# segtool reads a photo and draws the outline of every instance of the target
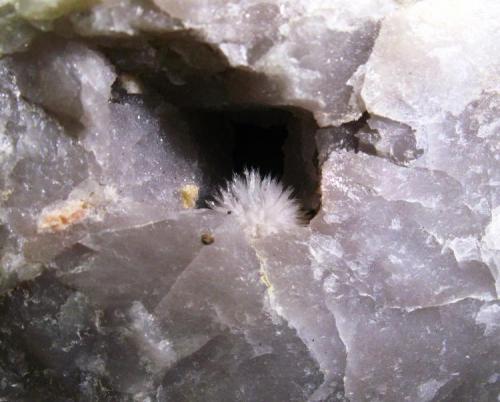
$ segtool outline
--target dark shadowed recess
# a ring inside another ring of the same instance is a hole
[[[293,186],[296,196],[312,217],[320,205],[319,180],[315,134],[318,128],[310,112],[287,106],[272,106],[273,102],[281,91],[279,85],[263,75],[229,67],[223,56],[195,38],[187,36],[180,36],[161,41],[136,43],[124,48],[100,44],[100,49],[114,65],[119,74],[127,74],[140,80],[145,89],[141,97],[157,96],[181,110],[194,128],[192,132],[203,151],[203,164],[210,177],[202,190],[200,206],[212,195],[216,187],[225,183],[235,173],[241,173],[246,168],[252,168],[281,180],[287,186]],[[115,90],[120,92],[118,79]]]
[[[257,170],[263,175],[269,175],[281,181],[285,187],[293,187],[295,196],[300,200],[304,209],[313,215],[319,207],[319,178],[315,137],[316,125],[312,117],[304,112],[277,108],[250,106],[246,108],[239,107],[222,110],[198,110],[191,114],[208,124],[204,126],[210,129],[199,131],[200,142],[205,144],[205,149],[212,149],[212,160],[217,161],[226,160],[228,169],[219,177],[224,182],[229,180],[233,174],[242,174],[246,168]],[[209,127],[218,127],[214,131]]]
[[[228,123],[231,127],[234,134],[232,157],[233,163],[233,169],[236,173],[240,173],[245,169],[258,169],[263,175],[271,175],[282,179],[284,171],[284,155],[283,148],[288,135],[288,131],[286,125],[277,123],[262,127],[258,125],[253,120],[240,121],[236,118],[229,116]]]

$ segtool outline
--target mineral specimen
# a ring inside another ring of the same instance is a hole
[[[500,3],[496,0],[364,0],[358,1],[222,0],[7,0],[0,3],[0,401],[355,401],[500,401]]]

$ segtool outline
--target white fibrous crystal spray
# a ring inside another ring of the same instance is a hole
[[[285,187],[278,180],[268,175],[263,176],[256,170],[244,170],[242,175],[235,174],[232,180],[223,188],[219,190],[218,194],[214,197],[215,201],[210,203],[211,208],[222,213],[231,214],[237,219],[247,234],[252,237],[263,237],[280,232],[286,232],[301,225],[302,217],[299,204],[292,196],[294,189]]]

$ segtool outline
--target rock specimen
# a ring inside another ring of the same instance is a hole
[[[0,3],[0,399],[12,401],[450,401],[496,401],[500,396],[500,6],[497,0],[335,0],[321,1],[255,0],[208,1],[138,0],[7,0]],[[224,184],[245,167],[276,176],[284,185],[260,180],[254,172],[228,186]],[[288,201],[287,186],[293,186],[295,202]],[[230,188],[222,196],[217,202],[218,188]]]

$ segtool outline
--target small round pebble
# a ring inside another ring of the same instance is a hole
[[[212,244],[214,241],[215,240],[213,235],[209,233],[203,233],[201,236],[201,240],[203,244],[208,245]]]

